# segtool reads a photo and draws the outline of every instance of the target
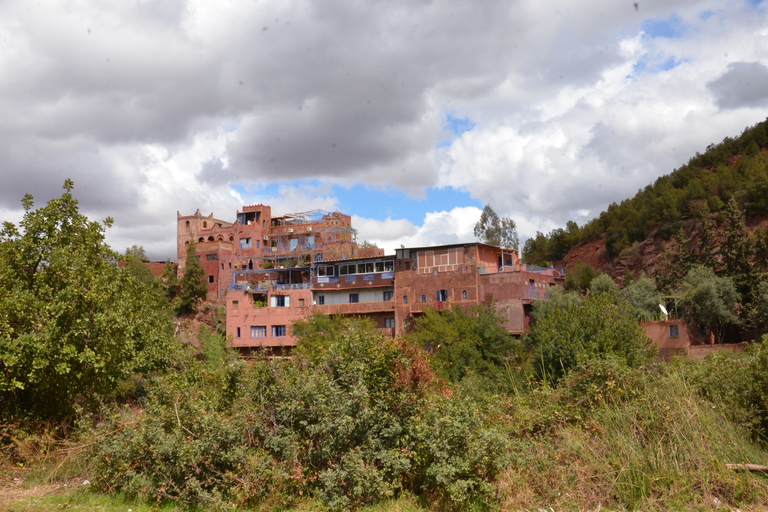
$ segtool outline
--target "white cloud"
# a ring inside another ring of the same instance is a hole
[[[454,186],[517,220],[522,237],[563,225],[569,219],[585,222],[612,201],[620,201],[705,148],[765,118],[763,96],[742,84],[764,79],[768,61],[768,33],[764,7],[755,8],[740,0],[644,1],[636,11],[631,2],[575,0],[467,3],[447,2],[350,3],[337,0],[274,2],[179,0],[108,3],[86,0],[30,6],[20,0],[0,1],[0,161],[6,173],[0,195],[0,213],[12,212],[25,192],[32,192],[39,202],[58,196],[63,179],[72,178],[84,211],[98,219],[111,214],[117,221],[108,238],[118,249],[141,243],[153,258],[174,257],[175,212],[190,213],[196,209],[229,219],[243,203],[264,202],[278,214],[315,208],[334,209],[339,205],[330,185],[358,185],[403,190],[409,198],[421,198],[429,188]],[[391,219],[359,219],[368,238],[411,245],[472,240],[468,209],[426,214],[422,227]],[[674,17],[686,28],[681,37],[665,38],[642,33],[644,22]],[[477,126],[438,150],[447,113],[471,120]],[[741,92],[738,108],[723,108],[732,89]],[[669,58],[677,65],[662,71]]]

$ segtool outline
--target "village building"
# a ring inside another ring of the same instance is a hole
[[[546,291],[555,286],[564,286],[564,271],[527,265],[521,262],[517,251],[476,242],[427,247],[397,249],[394,255],[385,256],[382,248],[358,248],[350,216],[340,213],[317,210],[272,217],[271,207],[262,204],[242,207],[233,223],[199,213],[187,216],[177,215],[177,251],[179,272],[184,272],[187,244],[195,243],[195,254],[206,271],[209,298],[225,301],[227,313],[227,334],[232,346],[245,355],[264,352],[275,355],[288,353],[296,343],[291,326],[316,312],[331,316],[365,317],[388,336],[394,337],[408,330],[415,319],[428,308],[439,310],[456,306],[469,309],[493,300],[508,332],[519,335],[527,331],[533,302],[546,299]]]

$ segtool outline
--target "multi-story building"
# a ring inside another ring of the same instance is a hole
[[[313,262],[311,268],[289,268],[270,270],[242,270],[234,273],[235,279],[227,295],[227,333],[231,336],[232,345],[245,354],[265,348],[274,353],[284,352],[297,343],[291,332],[291,324],[316,312],[331,316],[367,317],[388,336],[395,336],[406,331],[415,317],[423,314],[424,308],[445,309],[455,304],[465,308],[494,301],[508,331],[519,335],[527,330],[532,302],[545,299],[547,289],[564,284],[563,271],[529,266],[519,262],[517,251],[478,243],[469,243],[422,248],[398,249],[395,255]]]
[[[193,215],[183,216],[177,211],[177,255],[179,272],[183,273],[186,262],[187,244],[196,243],[196,255],[205,269],[209,288],[208,297],[212,299],[224,299],[228,288],[237,282],[237,271],[291,268],[303,268],[308,270],[314,262],[353,256],[383,254],[383,250],[377,248],[359,249],[355,241],[355,233],[351,225],[351,217],[342,213],[317,210],[272,217],[270,206],[260,205],[243,206],[242,211],[238,211],[234,223],[214,218],[212,213],[208,216],[202,216],[198,210]],[[248,274],[250,279],[257,274]]]

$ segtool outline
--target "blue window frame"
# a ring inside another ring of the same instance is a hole
[[[275,337],[285,337],[286,335],[286,326],[284,325],[273,325],[272,328],[272,336]]]
[[[252,338],[262,337],[266,337],[267,333],[266,326],[251,326],[251,329],[250,334]]]

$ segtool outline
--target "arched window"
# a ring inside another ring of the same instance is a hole
[[[189,245],[189,241],[187,241],[186,240],[185,245]]]
[[[232,242],[234,241],[234,236],[232,235],[229,236],[229,241]]]
[[[189,228],[190,226],[190,221],[186,221],[186,227]]]
[[[408,299],[407,295],[404,295],[403,298],[403,302],[404,304],[408,304]]]
[[[205,241],[206,240],[202,237],[199,238],[199,243],[201,243]]]
[[[423,294],[421,296],[421,302],[424,303],[426,302],[426,296],[427,295]]]
[[[203,228],[207,228],[207,223],[205,220],[203,223]]]
[[[464,290],[462,292],[462,298],[463,300],[467,300],[468,296],[467,292],[468,291]]]
[[[221,235],[219,235],[217,239],[219,241],[223,241],[224,239],[225,238]]]
[[[214,237],[213,236],[209,236],[208,241],[214,242],[212,241],[214,241]]]

